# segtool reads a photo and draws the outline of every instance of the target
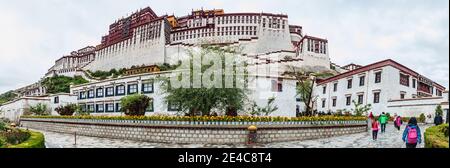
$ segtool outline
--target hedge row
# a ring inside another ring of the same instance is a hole
[[[152,121],[184,121],[215,122],[287,122],[310,121],[364,121],[368,119],[366,117],[344,116],[329,116],[307,117],[297,117],[293,118],[287,117],[263,117],[241,116],[236,117],[220,116],[200,116],[196,117],[174,116],[22,116],[22,118],[27,118],[50,119],[84,119],[107,120],[136,120],[141,121],[139,120]]]
[[[45,139],[43,134],[38,132],[30,131],[29,131],[31,135],[29,139],[25,141],[20,144],[16,145],[8,146],[8,148],[45,148]]]
[[[448,130],[449,124],[445,124],[443,125],[432,127],[426,130],[425,135],[425,147],[428,148],[449,148],[449,143]],[[446,137],[445,132],[447,132],[447,136]]]

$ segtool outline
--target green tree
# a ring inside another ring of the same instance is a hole
[[[7,102],[14,100],[16,97],[17,99],[17,93],[16,95],[13,91],[9,91],[5,93],[0,95],[0,105]]]
[[[418,121],[418,122],[423,123],[425,123],[426,119],[426,117],[424,113],[422,113],[419,118]]]
[[[354,107],[354,109],[352,109],[353,113],[357,116],[361,116],[365,115],[371,110],[372,106],[371,104],[364,105],[360,104],[355,101],[353,101]]]
[[[56,108],[55,111],[57,111],[58,114],[62,116],[73,116],[73,114],[80,108],[75,104],[69,104],[67,105],[62,105]]]
[[[335,73],[326,69],[324,69],[320,67],[301,67],[301,68],[293,66],[287,66],[287,71],[283,74],[288,76],[293,77],[297,80],[297,95],[300,96],[304,103],[306,108],[305,113],[308,117],[313,115],[314,105],[317,101],[317,97],[313,94],[315,82],[319,79],[323,79],[334,76],[336,74]]]
[[[78,85],[88,83],[89,81],[80,76],[71,77],[61,76],[56,76],[48,78],[47,78],[42,81],[41,84],[47,89],[47,93],[51,94],[66,93],[70,93],[70,85]]]
[[[50,110],[47,105],[42,103],[38,103],[38,104],[34,106],[30,106],[29,109],[29,111],[33,114],[31,115],[42,116],[47,116],[51,114]]]
[[[442,107],[441,105],[438,105],[435,111],[435,115],[438,116],[443,116],[443,112]]]
[[[267,105],[264,107],[260,107],[254,102],[252,107],[251,110],[250,114],[253,116],[268,116],[274,112],[275,112],[279,109],[278,106],[274,105],[275,101],[275,98],[273,97],[271,98],[269,98],[268,101]]]
[[[147,96],[140,94],[133,94],[135,95],[130,95],[125,97],[121,99],[121,104],[122,108],[124,111],[125,115],[130,116],[144,116],[146,111],[146,110],[150,104],[150,102],[152,99]]]
[[[175,70],[181,66],[182,65],[182,61],[177,61],[179,62],[175,65],[171,65],[166,63],[158,65],[158,66],[160,69],[160,71],[168,71]]]
[[[193,87],[194,73],[194,69],[199,69],[199,74],[195,74],[201,76],[208,71],[215,71],[224,72],[225,66],[230,66],[225,61],[225,56],[233,57],[238,53],[237,49],[224,49],[216,47],[211,47],[203,46],[199,52],[188,51],[190,58],[184,61],[189,63],[189,65],[177,65],[178,69],[189,71],[189,87],[185,88],[172,88],[170,80],[167,78],[161,78],[163,91],[166,95],[165,100],[166,103],[175,102],[179,105],[181,112],[189,116],[210,116],[212,109],[217,109],[225,112],[226,115],[232,116],[236,116],[239,110],[243,109],[244,104],[244,100],[246,100],[246,89],[237,87],[229,88],[224,87],[226,80],[226,75],[233,75],[233,86],[236,86],[237,81],[245,80],[245,75],[239,74],[236,67],[233,67],[231,74],[222,73],[222,87],[217,88],[215,87],[204,87],[204,79],[202,78],[200,82],[203,87]],[[207,64],[202,64],[203,61],[212,55],[217,56],[214,58],[222,59],[215,62],[220,62],[221,66],[219,66],[212,61]],[[197,62],[193,57],[200,58],[201,62]],[[182,79],[181,75],[177,77],[180,81]],[[210,80],[214,80],[214,76],[211,76]],[[233,59],[237,62],[239,60]]]

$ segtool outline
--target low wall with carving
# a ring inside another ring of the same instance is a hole
[[[364,132],[368,131],[366,121],[328,121],[306,122],[257,122],[253,123],[249,122],[198,122],[168,121],[133,121],[105,120],[71,119],[31,119],[27,118],[21,120],[22,127],[39,130],[72,134],[77,133],[77,135],[142,141],[162,143],[197,144],[234,144],[238,143],[242,144],[247,143],[249,132],[247,129],[249,125],[254,125],[258,127],[257,136],[257,143],[265,143],[291,141],[317,139]]]

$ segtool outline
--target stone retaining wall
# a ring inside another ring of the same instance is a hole
[[[53,119],[21,119],[21,125],[26,128],[53,132],[74,134],[75,132],[79,135],[108,138],[132,140],[162,143],[201,144],[234,144],[238,143],[242,144],[247,143],[249,131],[247,130],[247,126],[254,125],[258,126],[258,143],[265,143],[316,139],[364,132],[368,129],[366,121],[327,122],[293,123],[286,123],[282,124],[276,123],[247,123],[250,125],[236,125],[228,123],[225,125],[224,123],[192,124],[187,123],[179,124],[168,122],[156,124],[137,121],[131,122],[127,121],[89,120]]]

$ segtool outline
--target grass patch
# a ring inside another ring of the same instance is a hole
[[[19,144],[15,145],[7,146],[7,148],[45,148],[45,139],[43,134],[39,132],[29,131],[28,132],[30,133],[30,137],[25,141]]]

